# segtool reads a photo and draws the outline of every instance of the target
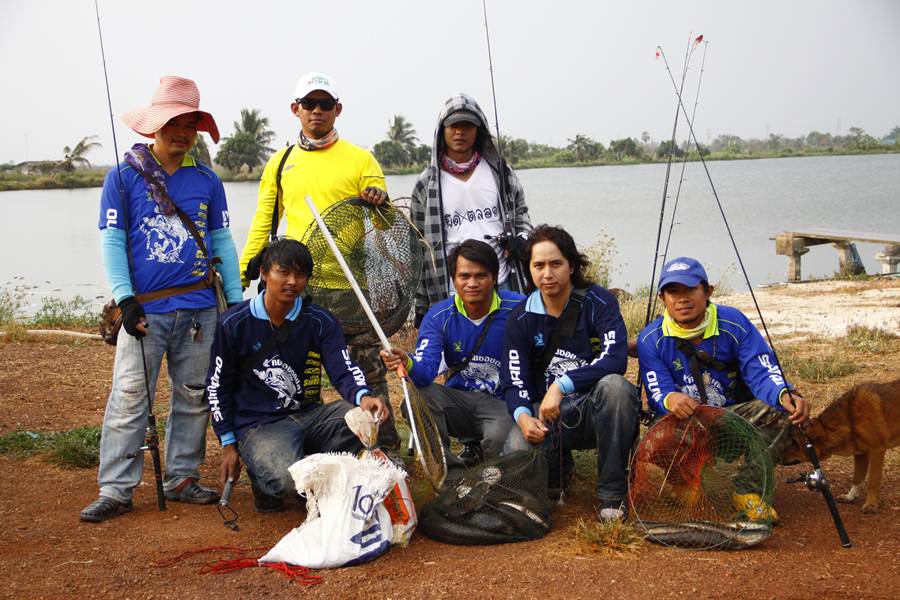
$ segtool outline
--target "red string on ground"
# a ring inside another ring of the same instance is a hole
[[[152,563],[156,567],[167,567],[195,555],[219,551],[231,552],[233,556],[229,559],[223,559],[200,566],[199,573],[204,574],[210,573],[215,574],[229,573],[243,568],[264,567],[278,571],[287,578],[298,582],[303,585],[315,585],[322,582],[322,577],[318,575],[313,575],[310,569],[306,567],[284,563],[259,563],[258,559],[247,555],[252,553],[257,554],[268,549],[267,547],[245,548],[234,546],[214,546],[187,551],[171,559]]]
[[[151,566],[159,568],[169,567],[192,556],[205,553],[222,551],[232,553],[234,558],[246,558],[247,554],[263,552],[269,549],[265,546],[250,548],[243,548],[236,546],[211,546],[187,551],[173,558],[152,563]]]

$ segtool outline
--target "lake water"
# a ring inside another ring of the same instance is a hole
[[[787,258],[775,254],[772,237],[785,230],[820,226],[900,235],[900,154],[888,155],[819,157],[710,162],[708,167],[753,286],[786,279]],[[663,164],[524,170],[520,172],[533,224],[548,222],[566,227],[581,246],[594,242],[601,233],[614,238],[617,250],[612,286],[634,289],[649,282],[666,168]],[[77,294],[99,302],[109,294],[99,256],[98,209],[100,189],[18,191],[0,193],[0,221],[4,226],[0,244],[0,286],[26,291],[25,303],[32,311],[47,296],[70,298]],[[733,249],[701,164],[687,164],[668,256],[691,255],[704,262],[713,283],[723,278],[732,290],[746,289]],[[241,251],[255,206],[257,186],[254,182],[225,184],[236,245]],[[837,252],[828,245],[814,247],[803,258],[803,278],[831,275],[837,268]],[[395,197],[409,195],[416,177],[388,176],[389,193]],[[872,258],[882,247],[861,243],[857,247],[869,273],[880,273],[880,264]],[[663,242],[667,233],[681,166],[673,164]]]

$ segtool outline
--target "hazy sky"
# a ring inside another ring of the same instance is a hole
[[[487,0],[501,132],[531,141],[561,145],[580,132],[603,142],[648,131],[657,141],[670,135],[676,102],[662,60],[655,60],[655,47],[661,44],[678,76],[689,34],[703,34],[709,43],[695,128],[702,142],[721,133],[763,138],[769,132],[790,136],[859,126],[878,138],[900,123],[900,2],[896,1],[636,1],[632,2]],[[431,144],[436,115],[447,97],[461,90],[473,95],[493,119],[482,1],[379,0],[300,2],[173,1],[133,2],[99,1],[120,153],[139,138],[117,119],[120,113],[148,104],[162,74],[178,74],[198,81],[202,108],[213,113],[224,136],[229,135],[242,107],[259,108],[277,133],[277,146],[294,139],[299,126],[288,108],[297,78],[312,69],[329,73],[338,81],[344,111],[336,124],[343,137],[370,148],[383,138],[391,115],[404,114],[415,127],[421,140]],[[0,0],[0,54],[4,84],[0,100],[0,162],[61,158],[63,146],[74,144],[84,135],[98,134],[105,148],[88,155],[93,163],[112,164],[112,145],[93,0]],[[703,47],[693,56],[685,97],[692,105]]]

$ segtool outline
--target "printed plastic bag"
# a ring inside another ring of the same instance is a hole
[[[405,472],[391,462],[372,457],[357,458],[350,454],[318,453],[305,458],[288,468],[298,491],[307,497],[307,520],[282,538],[259,562],[284,562],[311,568],[325,568],[352,565],[371,560],[387,550],[393,538],[393,530],[390,516],[382,501],[397,483],[404,479]]]
[[[408,482],[409,478],[405,477],[399,481],[385,498],[383,502],[390,516],[393,529],[392,543],[402,547],[408,545],[418,521],[416,512]],[[360,454],[361,458],[365,456],[374,456],[385,461],[390,460],[383,451],[375,447],[377,442],[378,424],[377,419],[371,414],[358,407],[345,413],[345,420],[351,430],[359,437],[365,448]]]

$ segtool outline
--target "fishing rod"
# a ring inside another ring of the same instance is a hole
[[[679,105],[676,105],[672,134],[670,142],[670,150],[667,165],[659,217],[658,228],[649,288],[649,294],[644,326],[650,323],[652,310],[655,306],[654,295],[655,278],[659,257],[659,250],[662,233],[671,167],[674,156],[678,122],[680,113]],[[692,47],[694,33],[690,32],[685,52],[685,58],[682,73],[680,86],[676,86],[678,90],[679,98],[684,85],[689,65],[695,46]],[[660,56],[661,48],[657,47],[657,57]]]
[[[495,122],[495,127],[500,165],[499,185],[500,189],[500,200],[498,204],[504,232],[497,240],[501,247],[505,247],[516,234],[510,219],[516,217],[516,209],[515,198],[512,199],[512,218],[507,214],[505,203],[507,196],[507,174],[508,168],[503,151],[503,142],[500,132],[491,48],[486,4],[486,0],[482,0],[489,66]],[[524,293],[527,288],[524,269],[518,258],[510,254],[508,262],[512,287],[516,291]],[[491,240],[491,235],[485,237]]]
[[[765,334],[766,338],[775,360],[775,366],[784,379],[784,371],[772,340],[735,240],[713,181],[694,130],[692,120],[688,116],[679,90],[676,84],[664,52],[661,47],[657,47],[659,52],[664,60],[667,72],[675,90],[679,107],[683,113],[689,129],[690,137],[696,148],[725,226]],[[843,547],[850,547],[851,543],[835,503],[833,495],[821,467],[813,445],[804,427],[797,427],[804,440],[803,448],[814,469],[813,477],[806,480],[807,486],[811,489],[818,489],[822,494],[830,511],[833,522],[841,540]],[[788,395],[793,400],[793,392],[788,388]]]
[[[670,223],[665,246],[662,256],[662,263],[665,264],[667,259],[681,192],[683,186],[685,169],[689,156],[689,148],[686,147],[683,159],[681,165],[681,170],[677,189],[672,211]],[[695,96],[695,102],[692,110],[691,121],[695,121],[696,111],[699,104],[699,95],[701,87],[703,74],[705,69],[705,63],[708,45],[708,41],[703,40],[704,48]],[[653,300],[653,306],[651,313],[655,312],[658,296],[651,293]],[[672,152],[674,153],[675,149],[673,145]],[[702,39],[702,34],[698,39]],[[689,146],[689,139],[687,143]]]
[[[135,459],[143,450],[150,450],[153,464],[158,510],[163,511],[167,510],[162,478],[162,469],[159,448],[159,441],[155,416],[153,410],[153,400],[150,393],[150,387],[143,336],[138,338],[141,354],[146,395],[148,406],[148,413],[144,445],[139,448],[137,452],[126,454],[125,459]],[[122,203],[122,213],[124,230],[126,235],[125,246],[130,278],[133,271],[133,261],[128,240],[129,226],[128,219],[127,200],[120,166],[111,98],[98,4],[98,0],[94,0],[103,69],[109,112],[114,150],[119,195]],[[136,289],[132,280],[132,289]]]

